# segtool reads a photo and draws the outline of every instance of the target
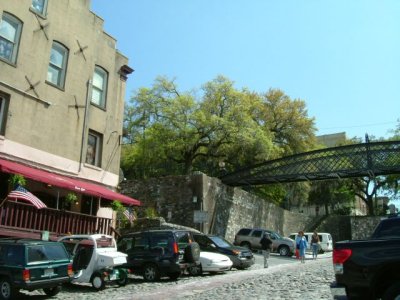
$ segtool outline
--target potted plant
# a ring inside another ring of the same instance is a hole
[[[120,201],[117,200],[113,200],[113,203],[112,201],[111,206],[112,210],[117,212],[118,213],[123,213],[125,209],[123,205]]]
[[[23,175],[17,174],[12,174],[9,179],[9,183],[12,189],[16,187],[17,185],[24,186],[26,185],[26,180]]]
[[[70,205],[74,204],[78,204],[78,198],[76,194],[72,192],[71,192],[67,194],[65,199],[66,203],[70,204]]]

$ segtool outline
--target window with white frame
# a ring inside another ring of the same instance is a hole
[[[31,6],[32,10],[44,16],[45,14],[46,16],[47,4],[47,0],[32,0],[32,2]]]
[[[61,88],[64,88],[68,55],[68,49],[59,43],[53,42],[52,48],[51,50],[47,76],[47,81]]]
[[[5,130],[7,115],[8,104],[6,98],[0,94],[0,135],[4,136],[5,134]]]
[[[9,14],[4,12],[1,19],[0,26],[0,58],[14,64],[16,63],[17,54],[18,50],[21,33],[22,27],[22,22],[15,17]]]
[[[99,107],[105,108],[107,87],[108,75],[106,71],[102,68],[96,65],[93,77],[92,92],[92,97],[91,102],[96,105],[101,106]]]
[[[86,158],[86,163],[94,166],[101,167],[101,161],[102,141],[102,135],[98,133],[91,130],[89,130],[88,141],[87,145]]]

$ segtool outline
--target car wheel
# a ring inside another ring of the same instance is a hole
[[[0,298],[3,299],[10,299],[14,298],[18,291],[14,288],[12,286],[9,280],[7,279],[1,279],[0,282]]]
[[[61,290],[61,286],[58,286],[50,288],[45,288],[43,289],[44,293],[48,296],[54,296],[58,294]]]
[[[288,246],[280,246],[278,251],[279,251],[280,256],[290,256],[290,251]]]
[[[398,281],[394,283],[387,289],[383,295],[382,300],[396,300],[400,299],[400,281]]]
[[[154,265],[153,264],[149,264],[145,266],[143,270],[143,277],[145,280],[150,282],[159,280],[160,276],[158,268]]]
[[[199,265],[189,267],[188,271],[190,275],[194,276],[198,276],[202,274],[202,269],[201,264]]]
[[[246,242],[243,242],[239,245],[246,248],[250,250],[251,250],[251,246],[250,243]]]
[[[91,282],[93,287],[97,290],[101,290],[105,288],[105,282],[101,275],[102,274],[97,273],[93,275]]]
[[[126,271],[124,270],[119,269],[119,279],[115,282],[117,282],[118,286],[125,286],[129,281],[128,275]]]
[[[176,273],[172,273],[168,274],[168,277],[172,280],[176,280],[180,277],[181,273],[179,272],[174,272]]]

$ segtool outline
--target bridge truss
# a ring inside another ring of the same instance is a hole
[[[228,185],[235,186],[261,185],[268,184],[321,180],[357,177],[375,177],[381,175],[400,174],[400,141],[390,141],[388,142],[370,142],[323,149],[294,155],[254,165],[220,177],[223,182]]]

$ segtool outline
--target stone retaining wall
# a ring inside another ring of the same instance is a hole
[[[138,209],[138,216],[143,217],[145,207],[154,207],[159,215],[169,222],[195,228],[203,232],[217,234],[233,241],[235,233],[242,227],[258,227],[272,229],[286,236],[290,233],[306,229],[308,224],[312,223],[312,218],[303,214],[290,212],[240,189],[224,185],[219,179],[209,177],[200,173],[190,176],[170,176],[159,178],[154,178],[142,181],[130,180],[123,183],[121,192],[142,201],[143,207]],[[203,211],[207,212],[206,222],[202,224],[194,222],[194,211]]]
[[[381,216],[376,216],[372,217],[366,216],[362,216],[360,217],[352,217],[351,220],[351,238],[355,240],[363,239],[367,239],[370,237],[373,232],[375,228],[382,218]]]
[[[257,227],[271,229],[285,236],[300,230],[310,231],[314,229],[314,224],[318,224],[316,231],[331,233],[334,241],[353,239],[361,239],[369,237],[380,218],[374,217],[334,216],[322,217],[321,223],[318,218],[285,210],[269,202],[239,188],[224,185],[219,179],[210,177],[200,173],[190,176],[170,176],[159,178],[154,178],[142,181],[130,180],[121,184],[122,193],[142,201],[143,207],[137,209],[139,217],[143,217],[145,208],[152,207],[157,211],[159,216],[164,218],[168,222],[194,228],[203,232],[220,235],[233,242],[236,232],[243,227]],[[196,212],[206,212],[206,218],[204,223],[194,223],[194,214]]]

